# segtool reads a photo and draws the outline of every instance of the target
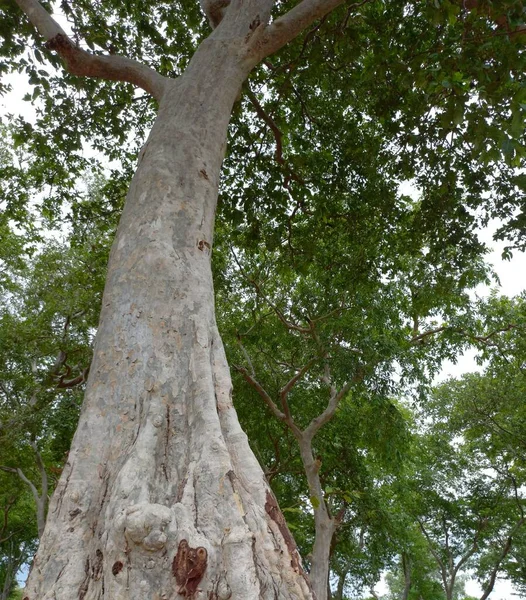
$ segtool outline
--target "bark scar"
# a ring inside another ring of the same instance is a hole
[[[276,524],[280,532],[283,537],[291,558],[291,567],[302,576],[312,593],[312,586],[302,567],[297,549],[296,544],[289,530],[275,498],[271,492],[267,489],[266,496],[265,510],[269,516]]]
[[[177,553],[173,560],[172,567],[172,572],[180,589],[177,590],[179,594],[187,598],[192,598],[197,591],[197,587],[203,577],[205,571],[207,566],[207,550],[203,547],[191,548],[186,539],[180,541]]]

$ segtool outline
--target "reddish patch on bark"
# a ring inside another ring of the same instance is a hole
[[[281,512],[274,496],[267,490],[266,497],[265,510],[270,517],[277,525],[285,541],[291,557],[291,566],[297,571],[301,571],[301,566],[299,562],[297,548],[294,540],[286,524],[286,522]]]
[[[297,550],[296,544],[288,528],[285,520],[275,498],[269,490],[267,490],[266,495],[265,511],[276,524],[285,542],[291,558],[291,567],[304,578],[304,579],[312,592],[311,583],[303,570],[299,560],[299,554]]]
[[[121,561],[117,561],[113,564],[112,569],[112,573],[115,577],[116,576],[122,571],[124,565],[123,564]]]
[[[204,251],[205,248],[209,250],[210,250],[211,247],[209,243],[208,242],[204,240],[200,240],[198,243],[198,248],[199,250]]]
[[[178,593],[191,599],[194,595],[207,567],[207,550],[203,547],[191,548],[187,540],[183,539],[179,544],[178,551],[172,562],[172,572],[179,587]]]

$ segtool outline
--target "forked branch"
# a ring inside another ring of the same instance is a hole
[[[74,75],[100,78],[115,81],[122,81],[131,83],[145,90],[158,100],[160,100],[164,92],[166,85],[169,80],[144,64],[126,57],[115,55],[101,56],[92,54],[78,47],[68,36],[60,26],[42,6],[38,0],[15,0],[18,5],[25,13],[29,19],[46,41],[48,48],[56,51],[64,61],[68,71]]]

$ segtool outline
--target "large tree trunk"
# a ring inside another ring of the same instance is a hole
[[[215,319],[210,257],[219,176],[231,108],[249,68],[239,58],[232,44],[210,39],[201,45],[185,74],[170,87],[161,100],[158,118],[140,157],[111,254],[100,325],[83,410],[68,461],[50,507],[47,525],[26,589],[27,600],[108,600],[200,598],[210,600],[301,599],[314,598],[302,569],[295,545],[238,421],[231,400],[231,381]]]

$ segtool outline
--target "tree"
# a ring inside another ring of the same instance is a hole
[[[415,518],[438,568],[445,597],[450,600],[458,590],[457,580],[462,571],[473,569],[483,589],[481,600],[486,600],[492,592],[498,576],[506,573],[506,568],[513,556],[515,545],[522,546],[526,521],[524,507],[522,458],[517,459],[516,448],[509,447],[509,436],[514,429],[518,435],[522,417],[520,404],[509,395],[500,400],[500,391],[514,385],[506,378],[496,385],[491,374],[465,376],[462,380],[449,382],[439,387],[424,413],[423,434],[416,437],[418,450],[413,460],[415,469],[402,487],[408,512]],[[506,429],[494,428],[507,414],[508,424]],[[492,423],[485,427],[480,426],[480,417],[492,419]]]
[[[16,587],[16,575],[22,565],[28,561],[35,550],[36,531],[34,513],[34,509],[29,491],[21,487],[15,479],[2,471],[0,475],[0,516],[1,520],[0,533],[0,600],[8,600]]]
[[[435,424],[455,438],[463,437],[463,444],[470,457],[470,468],[479,463],[478,469],[492,474],[492,484],[498,491],[493,507],[487,506],[485,516],[490,523],[484,527],[484,542],[479,544],[478,557],[474,564],[475,574],[483,589],[482,600],[489,597],[499,576],[509,577],[519,589],[524,584],[524,574],[521,559],[526,529],[524,487],[525,475],[524,402],[524,355],[525,306],[523,295],[515,298],[498,297],[494,295],[480,305],[480,316],[489,333],[479,337],[478,344],[485,366],[483,373],[467,375],[458,380],[450,380],[436,390],[428,409]],[[486,502],[491,501],[491,494],[485,491]]]
[[[61,470],[77,420],[82,396],[80,392],[88,371],[90,358],[91,329],[96,326],[98,315],[97,296],[101,296],[104,279],[101,268],[95,263],[101,254],[106,258],[107,251],[103,236],[92,235],[88,248],[79,231],[72,233],[66,243],[53,240],[44,241],[45,231],[33,232],[30,227],[16,234],[7,214],[2,220],[4,243],[0,252],[0,262],[2,266],[0,322],[3,332],[0,342],[0,443],[1,455],[0,470],[20,480],[30,493],[35,505],[38,535],[43,534],[48,504],[48,497],[53,488],[57,473]],[[9,136],[4,132],[4,150],[12,150]],[[6,156],[3,167],[15,171],[15,165]]]
[[[205,39],[194,4],[174,12],[161,3],[153,9],[139,3],[128,6],[133,24],[129,28],[121,4],[108,4],[118,22],[110,34],[91,3],[62,4],[65,14],[74,21],[74,33],[109,51],[104,55],[82,51],[35,0],[17,0],[47,41],[47,49],[56,50],[73,74],[127,81],[146,90],[159,102],[158,117],[140,156],[112,250],[100,325],[80,422],[28,585],[27,598],[91,598],[102,594],[115,598],[171,595],[176,587],[181,595],[192,596],[199,586],[213,598],[312,597],[289,531],[239,426],[230,399],[230,380],[215,322],[209,261],[216,199],[230,113],[244,80],[255,67],[320,18],[325,26],[326,46],[299,41],[295,47],[322,55],[339,44],[337,27],[350,25],[355,41],[338,54],[348,66],[363,39],[369,40],[345,90],[359,92],[362,104],[356,102],[359,126],[373,114],[382,131],[375,181],[391,176],[387,189],[394,194],[396,180],[411,178],[418,169],[423,194],[412,232],[435,230],[429,252],[439,254],[442,244],[455,242],[476,256],[481,251],[473,236],[474,217],[462,204],[472,208],[490,202],[481,192],[502,153],[510,165],[500,164],[497,198],[512,203],[522,182],[514,179],[512,169],[522,157],[517,121],[501,108],[513,97],[515,115],[522,115],[518,81],[509,74],[521,63],[512,35],[494,35],[494,16],[450,2],[421,12],[414,7],[373,3],[363,9],[359,4],[344,8],[332,23],[328,16],[342,2],[305,0],[291,7],[292,2],[201,2],[215,31]],[[175,70],[168,59],[147,59],[157,69],[114,53],[121,48],[132,58],[151,45],[166,50],[166,35],[181,40],[187,52],[195,42],[194,30],[201,42],[178,80],[159,74]],[[51,137],[60,140],[55,155],[46,157],[46,166],[63,175],[60,152],[79,149],[83,126],[77,109],[60,89],[56,109],[76,117],[52,128]],[[266,118],[276,140],[276,159],[285,189],[303,181],[303,155],[293,151],[283,158],[283,133]],[[414,50],[415,39],[436,49],[445,41],[453,47],[441,69],[434,57],[424,68]],[[433,317],[434,307],[424,302],[418,288],[413,290],[415,336],[432,334],[424,325]],[[109,148],[100,131],[118,130],[121,124],[116,106],[92,121],[94,142]],[[49,92],[48,77],[30,64],[28,68],[40,94]],[[46,147],[38,130],[20,127],[20,140]],[[497,78],[487,73],[487,55],[502,48]],[[20,53],[20,39],[8,34],[5,52],[12,58]],[[392,88],[388,94],[364,94],[379,78]],[[399,34],[388,24],[394,14],[410,25]],[[281,69],[272,85],[289,85],[291,69]],[[325,575],[312,581],[319,599],[326,593]],[[421,77],[408,95],[401,94],[416,69]],[[395,37],[404,43],[387,52],[388,64],[379,56]],[[469,96],[484,92],[485,105],[472,108]],[[468,32],[471,42],[459,59],[457,49]],[[476,51],[479,36],[489,35],[490,46]],[[465,148],[460,137],[477,134],[475,144]],[[334,86],[338,87],[346,72],[335,68]],[[484,144],[482,161],[475,172],[470,171]],[[261,77],[275,66],[263,63],[257,75]],[[403,106],[388,101],[404,95]],[[336,177],[340,183],[349,177],[344,171]],[[318,25],[307,34],[315,40]],[[438,29],[427,29],[434,18]],[[457,69],[458,60],[470,73]],[[371,184],[369,192],[384,188]],[[463,114],[468,125],[460,129]],[[444,140],[451,148],[443,153]],[[306,153],[307,164],[315,153]]]
[[[27,597],[94,597],[103,591],[113,598],[168,594],[177,586],[180,594],[192,596],[201,583],[217,597],[257,597],[279,587],[281,597],[310,597],[311,591],[283,518],[235,418],[230,398],[230,380],[214,318],[209,259],[218,182],[230,112],[241,84],[255,65],[341,2],[305,2],[268,26],[272,2],[233,3],[220,27],[198,48],[183,77],[174,82],[138,62],[115,56],[100,58],[79,49],[38,2],[19,2],[46,40],[63,58],[72,73],[129,81],[144,88],[159,101],[159,116],[142,155],[128,196],[110,262],[103,308],[83,413],[64,473],[57,490],[26,591]],[[225,3],[202,2],[212,24],[221,22]],[[108,409],[119,404],[118,415]],[[192,553],[200,557],[198,570]]]

